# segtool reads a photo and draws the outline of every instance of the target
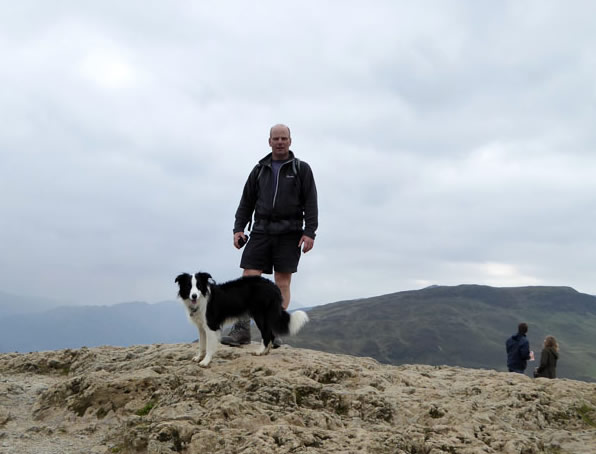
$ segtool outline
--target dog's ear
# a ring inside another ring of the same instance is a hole
[[[208,289],[208,285],[213,283],[212,276],[208,273],[200,272],[196,274],[197,280],[197,286],[203,295],[207,295]]]
[[[190,275],[187,274],[189,273],[183,273],[179,275],[178,275],[175,280],[175,283],[180,284],[185,277]]]

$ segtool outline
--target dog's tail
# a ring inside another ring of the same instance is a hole
[[[276,320],[277,323],[272,323],[272,329],[276,335],[294,335],[298,333],[305,324],[309,321],[309,318],[305,311],[297,311],[290,313],[282,309],[281,313],[281,317]]]
[[[289,333],[290,335],[294,335],[298,333],[301,329],[309,320],[308,315],[303,311],[296,311],[290,314]]]

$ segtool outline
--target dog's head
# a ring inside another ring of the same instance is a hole
[[[199,272],[192,275],[187,273],[183,273],[177,276],[175,280],[179,287],[178,295],[186,304],[190,311],[197,305],[201,297],[207,298],[210,291],[209,287],[213,282],[210,273]]]

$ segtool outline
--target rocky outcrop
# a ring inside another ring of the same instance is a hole
[[[203,369],[190,359],[196,354],[196,344],[143,345],[125,348],[111,347],[0,355],[0,453],[38,454],[177,453],[408,453],[500,453],[521,454],[546,453],[593,454],[596,450],[596,385],[580,381],[535,379],[515,374],[440,366],[388,366],[367,358],[328,354],[285,346],[264,357],[250,355],[259,347],[255,344],[239,349],[221,347],[209,368]]]

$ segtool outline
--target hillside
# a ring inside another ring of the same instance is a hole
[[[561,343],[561,358],[558,368],[559,377],[596,382],[596,297],[580,293],[568,287],[535,287],[501,288],[473,285],[435,287],[330,304],[309,309],[311,320],[299,336],[285,340],[294,346],[329,352],[371,357],[385,364],[429,364],[505,370],[504,341],[514,332],[519,321],[526,321],[530,324],[529,339],[538,359],[542,341],[547,334],[554,334]],[[123,346],[142,344],[186,342],[197,338],[197,330],[187,319],[182,303],[175,301],[154,304],[128,303],[109,306],[88,306],[64,307],[31,314],[18,314],[0,317],[0,352],[25,352],[106,345]],[[528,374],[535,365],[530,363]],[[259,335],[256,331],[253,338],[258,339]]]
[[[531,346],[539,359],[543,338],[549,334],[555,335],[560,343],[561,357],[558,369],[559,376],[596,382],[596,297],[580,293],[568,287],[533,287],[499,288],[475,285],[461,285],[452,287],[440,286],[414,291],[401,292],[364,299],[340,302],[317,307],[309,311],[311,319],[299,336],[288,341],[294,346],[331,352],[373,357],[381,362],[394,365],[414,363],[418,364],[445,365],[506,370],[505,339],[514,333],[520,321],[526,321],[530,327],[528,335]],[[530,363],[529,370],[535,365]]]
[[[596,384],[569,380],[531,379],[523,375],[445,366],[383,365],[372,359],[324,353],[285,346],[262,358],[249,354],[259,348],[256,344],[242,348],[222,347],[207,370],[190,360],[196,351],[196,343],[125,347],[107,347],[22,354],[0,354],[0,453],[39,454],[163,454],[366,453],[377,454],[506,453],[593,454],[596,450]]]

